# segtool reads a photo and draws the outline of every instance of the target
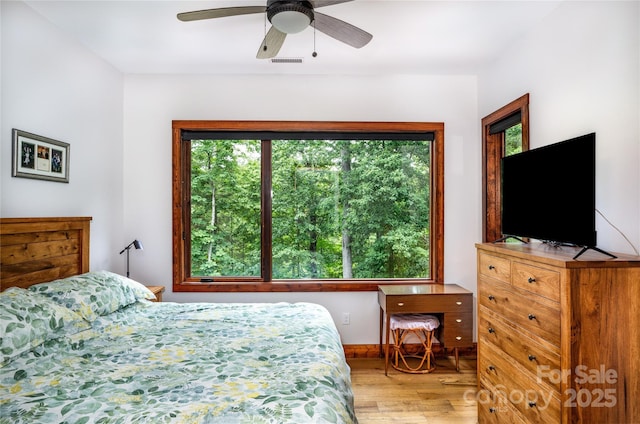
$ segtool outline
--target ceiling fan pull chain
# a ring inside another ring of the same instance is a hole
[[[265,53],[268,49],[266,42],[267,28],[267,15],[265,12],[264,17],[264,29],[265,39],[265,43],[263,47],[263,51],[265,51]]]
[[[317,57],[316,44],[316,30],[315,19],[313,22],[313,50],[312,57]]]

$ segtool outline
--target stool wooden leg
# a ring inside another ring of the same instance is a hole
[[[414,373],[431,373],[435,368],[435,360],[432,349],[433,331],[429,331],[420,329],[411,329],[409,330],[399,329],[392,330],[393,336],[393,352],[391,360],[391,366],[401,372]],[[423,350],[423,356],[407,354],[404,348],[405,340],[409,334],[414,334],[421,342]],[[420,363],[415,367],[411,367],[406,358],[411,357],[420,359]],[[426,369],[424,367],[426,362]]]

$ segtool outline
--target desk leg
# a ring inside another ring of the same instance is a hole
[[[386,313],[385,340],[385,376],[387,376],[388,372],[389,351],[390,323],[390,315]]]
[[[456,371],[458,372],[460,371],[459,364],[459,352],[458,347],[455,347],[454,349],[455,355]]]
[[[382,358],[384,353],[383,352],[383,343],[382,345],[383,337],[383,318],[384,312],[382,307],[380,307],[379,322],[379,357]]]

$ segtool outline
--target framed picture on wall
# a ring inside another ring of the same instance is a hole
[[[12,176],[53,181],[67,183],[69,182],[69,156],[70,144],[55,140],[16,129],[13,129]]]

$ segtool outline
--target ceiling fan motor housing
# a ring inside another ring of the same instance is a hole
[[[314,19],[313,5],[308,1],[276,0],[268,0],[267,7],[267,17],[270,23],[282,32],[289,34],[300,32],[306,28]]]

